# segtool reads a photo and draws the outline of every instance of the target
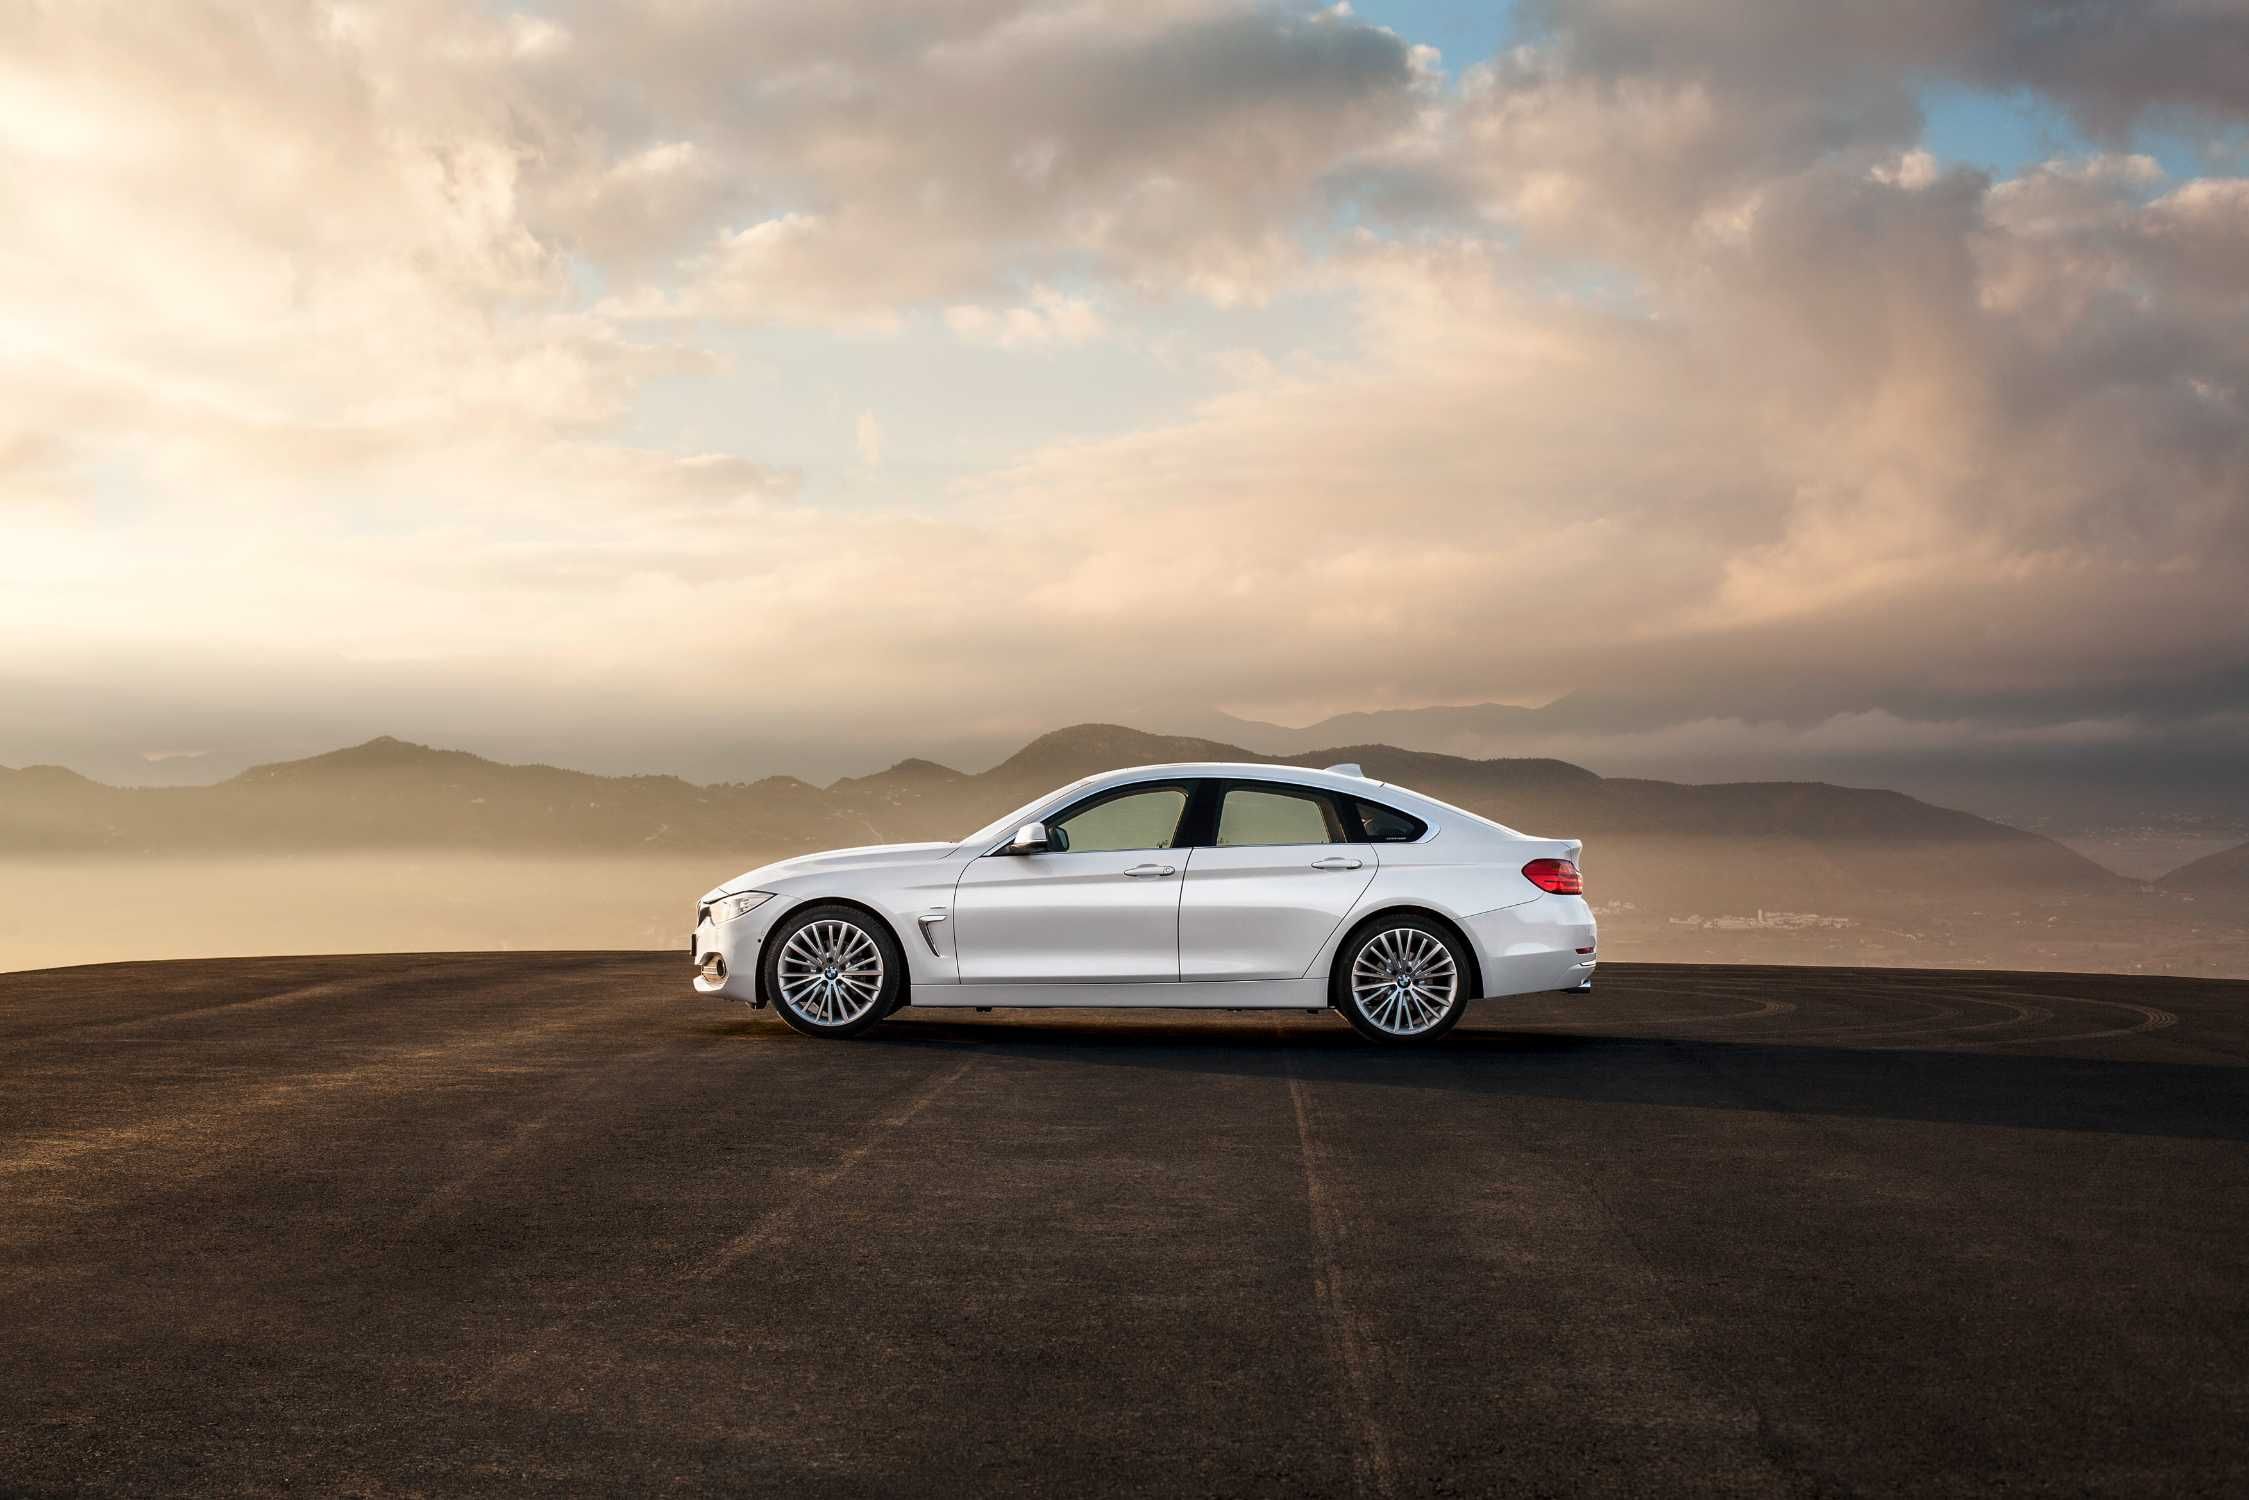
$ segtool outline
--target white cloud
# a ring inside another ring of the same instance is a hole
[[[964,340],[1008,349],[1081,344],[1099,336],[1105,329],[1105,321],[1089,299],[1072,296],[1044,286],[1035,288],[1026,302],[1005,308],[975,304],[956,304],[945,309],[946,325]]]
[[[856,447],[861,463],[870,468],[878,468],[882,466],[884,449],[884,435],[875,413],[870,409],[863,409],[857,417],[854,430]]]
[[[1877,182],[1914,191],[1931,186],[1942,175],[1939,163],[1933,154],[1919,147],[1901,153],[1892,161],[1877,163],[1868,174]]]

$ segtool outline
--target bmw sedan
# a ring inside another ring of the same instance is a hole
[[[1259,764],[1194,763],[1115,770],[1061,788],[955,842],[855,848],[789,859],[750,871],[703,896],[690,946],[697,990],[776,1010],[793,1029],[826,1038],[856,1036],[902,1006],[1172,1007],[1337,1010],[1363,1035],[1378,1042],[1427,1042],[1452,1028],[1470,999],[1591,988],[1596,925],[1583,893],[1577,841],[1537,838],[1343,766],[1319,770]]]

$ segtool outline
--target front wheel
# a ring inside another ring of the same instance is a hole
[[[765,989],[777,1012],[791,1028],[809,1035],[834,1038],[856,1036],[893,1011],[904,989],[904,961],[897,944],[885,924],[856,908],[837,904],[815,904],[785,919],[768,938],[762,960]]]
[[[1456,1025],[1467,1007],[1469,962],[1459,940],[1441,926],[1418,916],[1378,917],[1363,925],[1341,946],[1331,981],[1331,1002],[1363,1037],[1386,1043],[1408,1043],[1435,1040]]]

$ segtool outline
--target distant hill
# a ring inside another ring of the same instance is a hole
[[[1697,716],[1697,707],[1649,696],[1625,700],[1581,691],[1538,707],[1485,703],[1345,712],[1299,727],[1240,717],[1218,710],[1206,712],[1182,726],[1224,741],[1274,755],[1294,754],[1322,745],[1375,743],[1476,758],[1504,745],[1652,729]]]
[[[765,845],[819,840],[837,823],[828,793],[802,782],[780,777],[740,786],[701,787],[667,776],[607,777],[537,765],[510,765],[384,737],[350,748],[295,761],[259,766],[212,786],[120,789],[44,766],[0,774],[0,852],[271,853],[408,847],[500,851],[724,848],[753,835]]]
[[[540,765],[512,765],[387,738],[307,759],[260,766],[209,787],[118,789],[49,766],[0,772],[0,852],[236,853],[417,847],[491,851],[788,851],[874,841],[954,837],[1057,785],[1112,767],[1169,761],[1270,759],[1234,745],[1090,723],[1044,735],[992,768],[972,775],[919,759],[822,788],[788,777],[702,787],[671,776],[606,777]],[[1702,786],[1606,777],[1556,759],[1471,759],[1359,743],[1285,758],[1298,765],[1358,761],[1374,779],[1396,781],[1531,832],[1589,840],[1588,867],[1663,866],[1664,899],[1691,899],[1705,887],[1754,906],[1810,909],[1877,889],[1934,894],[1994,886],[2025,895],[2110,893],[2124,883],[2052,841],[1894,793],[1803,782]],[[1710,840],[1759,850],[1718,868],[1707,859]]]
[[[1379,743],[1474,757],[1501,741],[1554,730],[1562,717],[1547,711],[1495,703],[1399,710],[1360,711],[1335,715],[1299,728],[1213,711],[1195,726],[1228,741],[1270,755],[1284,755],[1313,746],[1330,744]]]
[[[2243,844],[2196,860],[2164,876],[2158,884],[2166,891],[2199,899],[2234,898],[2249,906],[2249,844]]]

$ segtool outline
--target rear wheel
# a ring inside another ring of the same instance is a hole
[[[1331,980],[1331,1002],[1364,1037],[1386,1043],[1414,1043],[1435,1040],[1459,1022],[1469,997],[1469,960],[1457,937],[1439,925],[1416,915],[1379,916],[1355,931],[1340,949]]]
[[[786,918],[768,938],[762,960],[765,991],[786,1024],[807,1035],[850,1038],[870,1028],[895,1008],[904,987],[904,957],[886,925],[857,908],[836,904],[815,904]]]

